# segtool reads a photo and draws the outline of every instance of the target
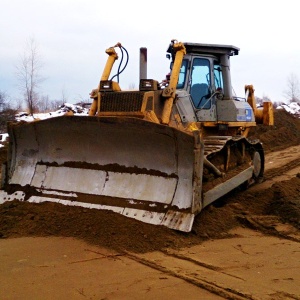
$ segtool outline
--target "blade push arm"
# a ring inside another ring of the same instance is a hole
[[[169,85],[165,88],[163,92],[163,96],[167,98],[165,101],[162,116],[162,123],[164,124],[168,124],[170,119],[170,116],[173,104],[176,94],[176,88],[178,81],[180,70],[182,64],[183,58],[186,53],[186,50],[184,44],[175,40],[172,40],[172,43],[173,49],[175,53],[175,58],[172,70],[170,77],[170,81]]]

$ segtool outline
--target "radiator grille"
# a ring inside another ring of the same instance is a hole
[[[103,93],[101,94],[101,98],[100,111],[103,112],[134,112],[141,111],[144,93],[139,91],[134,92],[130,91],[132,92],[115,92],[109,93],[111,92]]]

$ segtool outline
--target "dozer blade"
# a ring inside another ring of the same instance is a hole
[[[203,156],[203,147],[196,135],[187,134],[170,127],[134,118],[75,116],[64,116],[28,123],[9,125],[9,131],[11,148],[6,173],[6,192],[1,192],[2,201],[18,199],[34,202],[50,201],[70,205],[77,205],[92,208],[107,209],[147,223],[163,225],[175,229],[187,232],[191,230],[195,214],[201,209],[201,191]]]

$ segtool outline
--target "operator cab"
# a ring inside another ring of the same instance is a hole
[[[239,51],[239,48],[232,46],[207,44],[189,43],[184,43],[186,51],[181,67],[177,86],[177,90],[186,91],[190,96],[190,101],[196,116],[197,121],[217,121],[219,112],[217,104],[218,100],[234,100],[232,93],[230,70],[230,56],[238,55]],[[167,57],[172,58],[171,67],[175,56],[171,48],[169,48]]]

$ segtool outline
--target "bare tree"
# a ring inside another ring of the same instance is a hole
[[[50,111],[54,111],[59,109],[64,103],[63,104],[61,100],[52,100],[50,103]]]
[[[41,95],[38,99],[36,111],[39,112],[47,112],[50,108],[50,102],[51,102],[48,95]]]
[[[5,92],[1,91],[0,92],[0,133],[4,133],[7,132],[7,122],[9,121],[13,121],[17,112],[17,110],[11,107],[9,99],[9,97]]]
[[[63,87],[61,93],[61,103],[62,101],[61,105],[62,105],[67,102],[68,102],[68,97],[65,87]]]
[[[6,107],[6,106],[8,103],[8,97],[6,93],[2,91],[0,91],[0,111],[3,111]]]
[[[297,76],[293,73],[292,73],[288,76],[287,81],[287,90],[284,91],[284,95],[285,97],[290,103],[295,102],[299,102],[300,100],[300,96],[299,81]]]
[[[38,100],[38,89],[40,85],[44,78],[42,78],[40,73],[42,66],[42,62],[38,48],[37,44],[33,38],[29,38],[26,43],[23,55],[20,58],[20,62],[17,67],[17,77],[19,82],[19,86],[23,95],[28,108],[29,114],[33,115],[34,110],[35,111]]]
[[[263,94],[262,101],[265,102],[271,102],[271,100],[269,96],[265,94]]]
[[[255,96],[256,104],[258,105],[262,105],[263,101],[263,99],[259,97]]]
[[[76,103],[75,101],[76,105],[87,105],[91,103],[91,99],[89,98],[85,98],[81,95],[79,93],[74,100],[76,101]]]
[[[135,89],[135,83],[130,83],[129,86],[130,91],[131,90]]]

